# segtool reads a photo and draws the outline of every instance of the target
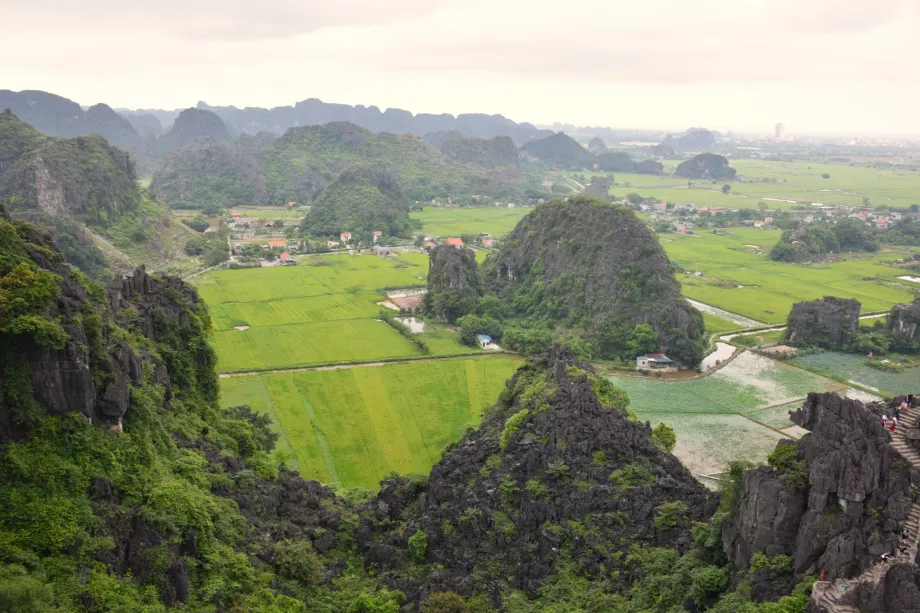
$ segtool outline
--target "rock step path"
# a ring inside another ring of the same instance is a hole
[[[863,584],[874,585],[881,581],[890,566],[898,562],[897,557],[888,561],[880,562],[867,570],[859,577],[848,579],[838,579],[832,583],[823,581],[815,582],[812,591],[812,598],[815,604],[829,613],[859,613],[859,609],[853,605],[858,585]],[[920,454],[911,447],[906,436],[907,430],[911,427],[920,427],[920,407],[913,407],[902,412],[899,421],[899,425],[892,434],[892,447],[908,462],[920,471]],[[908,517],[902,526],[910,531],[910,536],[907,542],[906,560],[913,561],[917,553],[920,542],[920,502],[916,502],[911,508]]]

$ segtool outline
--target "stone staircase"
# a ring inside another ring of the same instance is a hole
[[[811,590],[814,603],[829,613],[859,613],[856,603],[859,584],[874,585],[881,581],[891,566],[900,562],[912,562],[916,555],[920,541],[920,501],[912,506],[908,518],[902,527],[908,529],[911,535],[907,542],[908,548],[905,556],[899,558],[894,556],[888,561],[881,561],[857,577],[849,579],[838,579],[832,583],[825,581],[816,582]],[[920,407],[914,407],[902,412],[899,421],[899,425],[892,434],[892,447],[914,467],[920,470],[920,454],[910,446],[906,434],[908,429],[920,427]]]

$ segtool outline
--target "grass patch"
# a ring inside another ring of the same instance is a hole
[[[422,231],[427,234],[439,236],[458,236],[462,234],[474,234],[489,233],[496,237],[500,237],[510,232],[521,218],[529,212],[531,208],[482,207],[452,208],[426,207],[424,210],[410,213],[410,217],[422,221]]]

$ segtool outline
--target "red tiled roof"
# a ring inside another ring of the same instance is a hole
[[[289,253],[285,252],[284,252],[280,254],[280,258],[283,259],[288,259],[291,257]]]
[[[463,243],[462,239],[458,238],[448,238],[446,242],[446,244],[454,246],[459,245],[463,245]]]
[[[646,357],[649,358],[656,358],[663,357],[663,354],[659,353],[654,353],[656,354],[646,354]]]
[[[270,247],[281,246],[286,246],[286,241],[282,240],[270,240],[268,243]]]

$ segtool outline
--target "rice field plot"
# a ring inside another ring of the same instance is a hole
[[[786,437],[780,433],[739,415],[727,414],[686,414],[662,413],[639,411],[639,418],[652,424],[665,423],[675,430],[677,437],[674,453],[693,474],[699,476],[725,472],[731,461],[746,460],[756,463],[763,463],[779,441]]]
[[[706,331],[710,334],[718,334],[728,332],[739,329],[739,325],[729,321],[703,312],[703,317]]]
[[[494,403],[505,382],[519,365],[519,360],[494,356],[401,364],[265,374],[221,379],[222,404],[228,407],[246,398],[254,409],[270,415],[283,432],[297,459],[300,473],[305,477],[349,487],[377,488],[380,480],[391,472],[427,474],[446,446],[459,439],[465,428],[479,424],[482,410]]]
[[[846,386],[829,379],[751,352],[744,352],[711,375],[698,379],[670,381],[653,377],[610,376],[610,380],[626,392],[630,400],[630,408],[642,419],[654,423],[664,422],[674,428],[677,434],[676,454],[696,475],[706,475],[724,471],[729,461],[740,459],[762,464],[781,438],[797,437],[802,433],[788,419],[788,410],[798,407],[808,392],[842,391]]]
[[[795,358],[794,362],[817,370],[830,376],[837,376],[854,382],[864,387],[889,395],[899,395],[911,393],[920,393],[920,366],[905,369],[898,373],[884,372],[868,366],[868,360],[865,356],[827,351]]]
[[[427,207],[421,211],[411,212],[409,216],[422,222],[422,231],[427,234],[438,236],[458,236],[462,234],[474,234],[489,233],[496,237],[501,237],[511,231],[520,219],[532,209],[527,207],[508,208],[504,207],[475,207],[451,208]]]
[[[252,328],[242,331],[232,330],[220,330],[213,332],[212,340],[218,356],[218,368],[220,372],[234,372],[308,366],[335,363],[415,357],[421,356],[420,350],[384,322],[371,319],[355,319]]]
[[[911,301],[918,291],[896,278],[900,269],[882,265],[882,261],[894,259],[898,254],[889,252],[861,256],[819,265],[774,262],[766,256],[780,232],[748,229],[730,229],[719,235],[703,234],[697,236],[663,235],[660,240],[669,257],[689,272],[680,276],[683,294],[688,297],[765,323],[783,323],[793,303],[821,298],[827,295],[857,299],[863,304],[863,311],[887,310],[895,303]]]
[[[812,391],[832,391],[847,387],[829,379],[760,355],[746,351],[712,374],[701,378],[678,381],[669,381],[652,377],[636,377],[610,376],[611,381],[626,391],[630,399],[630,407],[637,412],[678,413],[734,413],[741,414],[802,398]]]
[[[382,299],[379,294],[367,293],[322,295],[306,298],[283,299],[254,302],[220,304],[211,310],[214,330],[225,330],[239,326],[261,327],[280,326],[302,323],[312,323],[326,321],[336,321],[376,317],[381,308],[376,303]]]

